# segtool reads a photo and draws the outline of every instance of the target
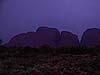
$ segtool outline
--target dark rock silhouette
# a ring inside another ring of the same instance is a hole
[[[55,28],[41,27],[40,27],[35,31],[37,32],[33,32],[23,33],[15,36],[8,42],[9,43],[5,45],[9,46],[24,47],[28,46],[31,47],[39,47],[44,45],[48,45],[52,47],[56,47],[56,42],[59,40],[60,36],[60,32]]]
[[[13,37],[6,45],[6,46],[10,47],[14,47],[12,46],[17,47],[27,47],[25,46],[34,47],[48,46],[53,47],[60,47],[64,46],[67,47],[78,46],[79,45],[79,41],[77,36],[76,35],[66,31],[62,31],[60,36],[60,32],[55,28],[41,27],[40,27],[35,31],[37,32],[30,32],[19,34]]]
[[[66,31],[62,31],[61,34],[61,36],[59,44],[60,47],[74,47],[79,46],[79,40],[77,35],[73,34],[70,32]]]
[[[30,35],[34,35],[35,33],[34,32],[31,32],[31,33],[22,33],[22,34],[19,34],[13,37],[9,42],[6,44],[7,46],[12,47],[14,46],[14,47],[25,47],[25,46],[31,46],[32,43],[31,41],[33,40],[30,38],[35,37]],[[31,36],[31,37],[30,37]],[[30,41],[31,40],[31,41]]]
[[[100,29],[94,28],[90,28],[92,29],[87,29],[83,34],[81,41],[80,45],[81,44],[83,46],[89,47],[93,47],[100,46]]]
[[[58,40],[59,42],[60,36],[60,32],[55,28],[41,27],[39,27],[36,31],[37,33],[40,37],[38,39],[41,43],[43,45],[48,45],[52,47],[56,47],[57,45]]]

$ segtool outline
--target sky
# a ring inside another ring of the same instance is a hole
[[[42,26],[46,26],[54,28],[56,28],[61,31],[69,31],[77,35],[80,39],[82,35],[85,30],[89,28],[100,28],[100,0],[0,0],[0,37],[4,42],[8,42],[11,38],[17,34],[31,31],[35,31],[38,27]]]

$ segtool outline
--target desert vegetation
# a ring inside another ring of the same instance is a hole
[[[64,48],[66,47],[58,48],[53,48],[45,46],[43,46],[39,48],[22,47],[16,48],[18,47],[9,47],[9,48],[2,46],[0,46],[0,75],[100,75],[100,48],[98,47],[92,48],[80,47]]]

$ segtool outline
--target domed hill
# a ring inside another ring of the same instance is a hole
[[[100,29],[94,28],[90,28],[92,29],[87,29],[83,34],[82,36],[81,43],[82,46],[91,47],[100,46]]]
[[[57,45],[57,41],[59,41],[60,36],[60,32],[55,28],[41,27],[39,27],[36,31],[36,32],[39,36],[38,40],[40,41],[41,45],[48,45],[52,47],[56,47]],[[40,45],[39,44],[39,46],[40,46]]]
[[[60,32],[55,28],[41,27],[40,27],[35,31],[37,32],[31,32],[19,34],[13,37],[6,45],[6,46],[10,46],[23,47],[29,46],[30,47],[39,47],[44,45],[48,45],[52,47],[55,47],[56,45],[56,41],[58,41],[60,37]]]
[[[35,32],[29,32],[27,33],[22,33],[17,35],[12,38],[11,39],[6,45],[8,47],[23,47],[30,46],[30,47],[34,46],[34,43],[36,42],[34,40],[36,39],[37,36]],[[32,41],[33,41],[34,41],[33,43]],[[34,35],[35,35],[35,36],[34,37]],[[33,38],[34,38],[34,39],[33,39]]]
[[[45,45],[47,46],[48,45],[51,47],[56,47],[67,46],[65,47],[73,46],[77,46],[79,43],[78,37],[76,35],[66,31],[61,32],[61,35],[60,32],[55,28],[41,27],[40,27],[35,31],[37,32],[31,32],[19,34],[15,36],[12,38],[11,39],[6,45],[8,47],[14,47],[12,46],[19,47],[27,47],[25,46],[34,47],[39,47]]]
[[[61,33],[61,37],[59,42],[59,46],[62,47],[75,47],[79,46],[79,40],[77,35],[73,34],[70,32],[66,31],[62,31]]]

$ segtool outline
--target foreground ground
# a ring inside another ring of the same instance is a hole
[[[100,56],[99,52],[98,54],[89,53],[83,54],[65,54],[61,53],[57,54],[34,54],[30,53],[25,55],[21,54],[21,55],[16,52],[17,53],[12,52],[12,53],[7,52],[4,52],[0,53],[0,75],[100,75]]]

